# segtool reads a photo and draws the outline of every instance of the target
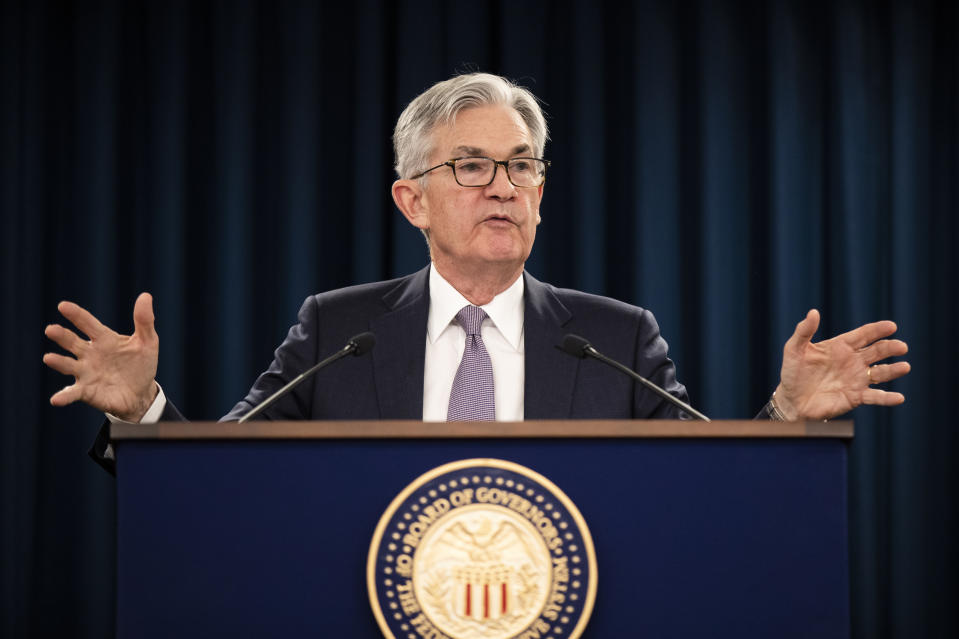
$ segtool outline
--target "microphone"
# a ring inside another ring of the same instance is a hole
[[[371,332],[364,332],[351,338],[343,348],[315,365],[295,378],[239,419],[237,423],[244,423],[257,415],[285,395],[305,379],[330,364],[350,354],[359,356],[371,351],[375,344],[375,335]]]
[[[585,338],[572,334],[568,334],[563,338],[562,345],[556,347],[577,358],[592,357],[614,368],[636,380],[665,400],[676,406],[691,416],[706,422],[711,422],[709,418],[689,405],[670,394],[659,386],[643,377],[631,369],[597,351]]]

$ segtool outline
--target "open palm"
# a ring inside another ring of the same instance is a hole
[[[872,388],[871,385],[896,379],[908,373],[911,367],[908,362],[875,364],[887,358],[904,355],[908,350],[906,343],[897,339],[885,339],[897,330],[895,323],[888,321],[870,323],[830,339],[815,343],[810,341],[820,325],[819,311],[811,310],[785,345],[780,384],[776,392],[777,404],[788,419],[828,419],[845,413],[862,404],[891,406],[902,403],[906,400],[901,393]]]
[[[59,312],[89,339],[84,339],[72,330],[56,324],[48,325],[45,330],[45,335],[74,356],[46,353],[43,358],[44,363],[52,369],[75,378],[74,383],[55,393],[49,400],[53,406],[65,406],[78,400],[128,421],[140,421],[158,393],[154,380],[157,368],[159,340],[154,328],[154,317],[151,295],[143,292],[136,301],[134,311],[134,334],[121,335],[104,325],[88,311],[71,302],[61,302],[58,307]]]

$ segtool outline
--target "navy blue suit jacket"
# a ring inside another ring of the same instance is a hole
[[[234,421],[304,370],[340,348],[355,334],[371,330],[376,336],[376,346],[368,355],[346,358],[321,371],[261,414],[264,420],[327,420],[422,419],[425,340],[429,304],[428,267],[399,279],[354,286],[311,296],[304,302],[295,325],[277,351],[270,367],[258,378],[248,394],[222,419]],[[649,311],[604,297],[556,287],[540,282],[525,272],[525,362],[524,419],[581,419],[680,418],[679,410],[624,375],[592,359],[576,359],[556,348],[568,332],[584,336],[600,351],[626,365],[686,402],[686,389],[677,381],[674,367],[653,315]],[[112,460],[102,459],[109,435],[104,428],[90,453],[112,471]],[[162,420],[184,419],[169,401]]]

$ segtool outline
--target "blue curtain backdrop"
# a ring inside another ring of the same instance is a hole
[[[912,375],[892,385],[909,399],[899,409],[856,409],[850,468],[852,611],[854,637],[959,637],[956,402],[959,205],[959,13],[953,1],[935,2],[495,2],[243,2],[31,2],[4,2],[0,19],[0,189],[3,311],[0,315],[0,386],[3,402],[0,635],[104,637],[113,633],[115,482],[84,455],[101,418],[86,406],[53,410],[46,400],[66,379],[42,367],[41,354],[54,347],[41,334],[61,299],[77,300],[118,330],[130,331],[134,296],[145,289],[155,294],[161,349],[159,379],[189,417],[211,420],[226,412],[269,362],[304,297],[312,292],[409,273],[427,262],[424,242],[391,205],[391,127],[402,108],[421,89],[460,70],[485,70],[513,77],[543,98],[553,137],[542,224],[528,269],[542,280],[615,297],[654,310],[697,407],[717,418],[749,417],[763,404],[777,381],[782,344],[810,306],[822,309],[826,337],[880,317],[895,319],[911,348]]]

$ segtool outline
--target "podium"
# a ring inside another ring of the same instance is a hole
[[[163,423],[148,426],[112,425],[117,454],[118,535],[117,628],[118,637],[342,637],[374,639],[384,636],[371,611],[366,580],[367,554],[379,519],[396,495],[423,473],[457,459],[492,458],[518,463],[550,479],[578,506],[592,536],[599,573],[593,612],[582,636],[586,639],[620,637],[849,637],[847,496],[847,446],[854,433],[851,422],[789,423],[754,421],[553,421],[510,423],[434,423],[391,421],[341,422]]]

